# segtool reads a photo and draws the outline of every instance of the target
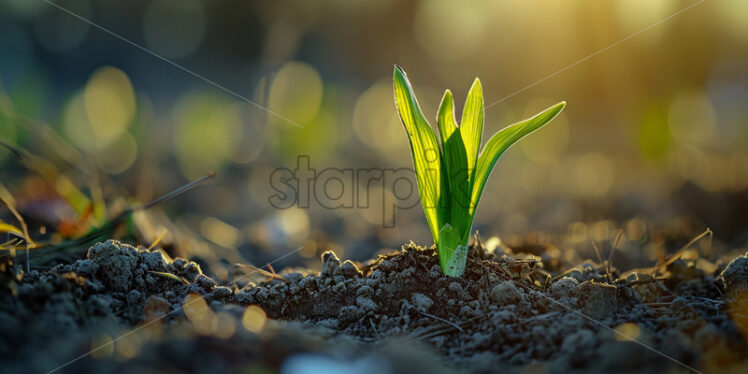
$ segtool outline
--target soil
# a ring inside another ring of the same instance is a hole
[[[231,282],[226,288],[204,274],[196,263],[112,241],[92,245],[85,259],[43,270],[23,271],[24,267],[8,259],[0,267],[0,357],[3,371],[18,373],[29,372],[175,371],[188,372],[271,372],[294,373],[329,372],[382,373],[436,372],[596,373],[601,372],[748,372],[748,254],[714,264],[698,256],[684,256],[658,269],[642,269],[621,274],[615,269],[586,262],[575,268],[546,271],[547,261],[531,255],[517,255],[504,246],[489,252],[478,242],[471,246],[466,273],[460,279],[442,276],[435,249],[406,244],[401,250],[362,264],[339,260],[332,252],[323,253],[320,273],[292,268],[256,283]]]

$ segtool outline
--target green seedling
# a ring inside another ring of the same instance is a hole
[[[440,264],[445,275],[458,277],[463,274],[467,260],[468,242],[477,205],[492,169],[504,151],[521,138],[548,123],[564,108],[566,102],[561,102],[528,119],[512,124],[492,136],[480,153],[484,118],[484,106],[481,82],[476,78],[469,91],[459,124],[455,120],[453,97],[449,90],[445,90],[437,116],[440,141],[422,113],[410,83],[402,69],[396,65],[394,72],[394,89],[396,105],[408,136],[421,202],[434,242],[437,246]]]

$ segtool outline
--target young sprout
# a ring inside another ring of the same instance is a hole
[[[484,120],[484,104],[480,80],[476,78],[468,94],[459,125],[455,120],[453,99],[450,90],[445,91],[437,116],[440,141],[421,111],[412,88],[403,70],[395,65],[393,81],[396,105],[408,136],[422,205],[434,242],[437,246],[440,265],[445,275],[458,277],[463,274],[466,263],[469,237],[477,205],[492,169],[503,152],[518,140],[549,122],[564,108],[566,102],[561,102],[528,119],[512,124],[492,136],[479,154],[479,148],[481,143]]]

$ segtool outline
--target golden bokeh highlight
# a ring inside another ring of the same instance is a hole
[[[325,85],[316,69],[310,65],[299,61],[290,61],[283,65],[277,72],[268,74],[262,80],[268,84],[267,99],[267,108],[277,114],[265,113],[266,123],[270,131],[270,142],[277,155],[282,158],[292,159],[299,155],[309,155],[315,163],[323,162],[333,154],[347,133],[345,126],[338,117],[340,109],[338,105],[344,93],[340,92],[338,87]]]
[[[93,132],[87,116],[84,101],[83,94],[79,93],[72,96],[65,106],[62,116],[62,131],[66,138],[83,150],[88,152],[95,151],[98,146],[98,140]]]
[[[204,237],[217,244],[227,248],[236,248],[243,240],[243,233],[238,229],[233,226],[214,217],[206,217],[202,222],[200,232]]]
[[[236,329],[236,320],[234,316],[225,312],[221,312],[216,314],[217,324],[216,328],[213,335],[221,339],[227,339],[231,337],[235,333]]]
[[[86,114],[97,142],[109,143],[118,138],[122,133],[126,131],[135,116],[136,108],[135,94],[131,83],[126,74],[117,68],[106,66],[95,71],[87,83],[83,93]]]
[[[618,341],[626,342],[627,341],[633,341],[639,338],[641,330],[638,324],[634,323],[625,323],[620,325],[615,328],[614,338]]]
[[[137,159],[139,148],[135,137],[127,130],[135,120],[137,106],[135,94],[129,78],[120,70],[113,67],[105,66],[95,71],[89,79],[83,91],[73,95],[64,108],[62,116],[62,133],[74,144],[90,156],[101,170],[109,174],[119,174],[129,169]]]
[[[581,197],[592,198],[600,198],[607,194],[613,186],[615,176],[614,165],[610,160],[601,154],[596,152],[573,158],[570,170],[570,174],[572,185],[576,194]]]
[[[114,352],[115,347],[112,339],[109,335],[105,334],[98,334],[100,335],[95,335],[92,339],[90,348],[92,357],[98,359],[104,359],[111,358]]]
[[[388,78],[374,84],[361,94],[355,103],[353,115],[353,122],[355,134],[366,146],[379,152],[381,156],[394,159],[398,158],[402,154],[407,154],[408,150],[403,127],[397,114],[396,109],[392,103],[393,97],[392,84]]]
[[[287,63],[273,76],[268,95],[268,108],[274,112],[279,114],[304,127],[317,117],[321,107],[323,92],[323,82],[315,68],[303,62],[293,61]],[[295,126],[271,114],[267,119],[272,124],[284,127]]]
[[[137,159],[138,147],[134,137],[130,133],[126,132],[102,149],[98,149],[95,153],[100,168],[105,172],[111,174],[118,174],[123,172],[130,168]]]
[[[116,358],[125,361],[135,358],[141,351],[143,343],[143,340],[141,336],[138,332],[129,332],[117,338],[118,339],[114,342],[115,348]]]
[[[746,22],[745,15],[748,14],[748,2],[741,0],[728,0],[715,3],[714,6],[717,7],[719,15],[720,23],[730,31],[732,35],[736,36],[739,40],[748,41],[748,22]]]
[[[305,210],[295,207],[281,210],[275,215],[279,227],[288,238],[291,244],[299,243],[309,235],[310,225],[309,216]]]
[[[441,60],[460,60],[472,55],[482,45],[487,24],[489,20],[485,2],[477,2],[470,6],[459,6],[450,0],[426,0],[420,2],[414,19],[413,32],[418,42],[431,57]]]
[[[716,137],[716,125],[717,121],[716,114],[710,100],[704,93],[696,91],[688,91],[677,94],[673,99],[669,107],[668,118],[668,124],[675,141],[684,146],[707,146],[712,144]]]
[[[306,240],[301,248],[298,253],[301,257],[308,259],[316,259],[318,253],[319,247],[316,241],[312,240]]]
[[[616,11],[614,12],[623,31],[630,34],[638,31],[662,19],[675,12],[680,3],[675,0],[662,0],[658,1],[640,0],[628,0],[624,1],[613,2]],[[662,28],[654,28],[645,33],[641,33],[641,39],[648,41],[656,41],[666,33],[667,27]]]
[[[569,227],[568,236],[569,240],[573,243],[580,243],[588,241],[589,235],[589,231],[588,227],[585,223],[581,222],[573,222]]]
[[[172,111],[173,117],[176,121],[175,133],[173,138],[175,150],[181,171],[186,177],[193,179],[201,176],[208,170],[220,171],[227,163],[235,148],[240,146],[239,142],[242,132],[240,114],[237,107],[230,101],[222,97],[203,93],[187,93],[177,101]]]
[[[646,239],[646,232],[647,228],[646,221],[641,218],[636,217],[626,222],[625,227],[625,235],[633,241],[638,241]]]
[[[377,225],[381,226],[385,221],[385,219],[390,219],[392,211],[386,209],[394,206],[396,200],[394,195],[391,190],[376,184],[367,188],[366,186],[359,186],[358,201],[357,210],[366,221],[373,225]]]
[[[616,225],[613,221],[609,220],[604,220],[600,221],[589,223],[589,228],[588,232],[590,237],[593,241],[604,241],[610,239],[616,235],[617,235]]]
[[[267,317],[265,311],[257,305],[249,305],[246,309],[242,317],[242,324],[245,329],[251,332],[255,333],[259,333],[263,328],[267,320]]]
[[[182,308],[187,318],[192,324],[197,333],[203,335],[211,335],[218,329],[218,320],[215,313],[211,309],[203,297],[196,293],[190,293],[184,299]]]

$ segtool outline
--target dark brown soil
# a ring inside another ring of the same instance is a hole
[[[707,273],[703,258],[679,259],[661,269],[647,269],[623,275],[590,262],[560,274],[548,274],[538,257],[512,255],[507,247],[488,254],[479,243],[471,248],[467,270],[461,279],[442,276],[435,251],[411,245],[361,266],[324,253],[321,273],[287,271],[258,284],[219,286],[193,262],[165,259],[160,252],[146,251],[112,241],[91,246],[87,258],[43,271],[24,273],[21,266],[8,261],[2,267],[0,303],[0,357],[7,372],[42,372],[53,370],[83,372],[155,370],[160,371],[207,372],[266,370],[288,373],[317,372],[403,373],[408,372],[605,372],[748,372],[748,346],[743,334],[748,333],[748,256],[741,256]],[[269,318],[261,332],[241,320],[249,306],[259,306]],[[95,348],[93,355],[81,356]]]

